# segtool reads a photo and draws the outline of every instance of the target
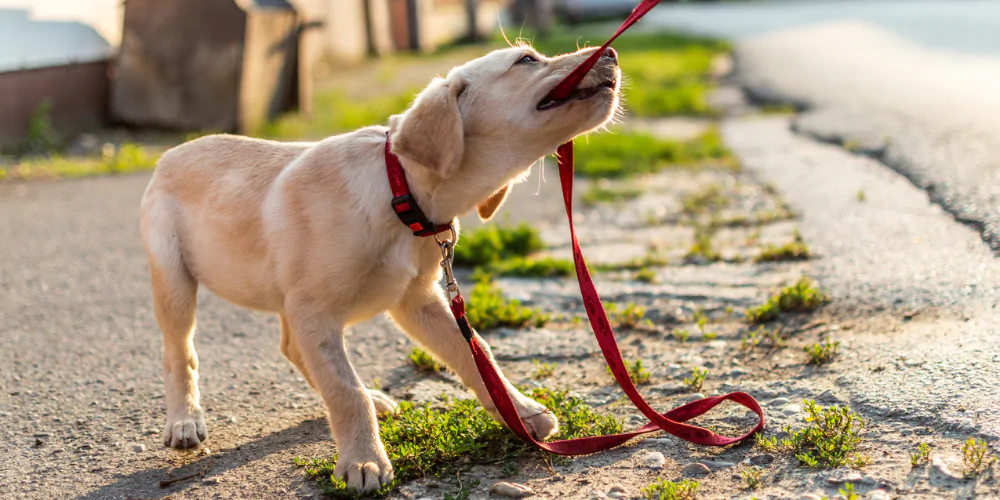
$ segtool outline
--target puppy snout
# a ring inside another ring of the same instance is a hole
[[[603,58],[609,59],[616,64],[618,63],[618,55],[614,48],[608,47],[602,55],[602,59]]]

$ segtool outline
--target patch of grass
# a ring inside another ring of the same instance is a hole
[[[633,186],[625,185],[613,185],[604,178],[601,181],[591,184],[587,191],[583,194],[583,203],[587,206],[593,206],[602,203],[616,203],[631,200],[639,197],[644,191]]]
[[[636,272],[633,279],[649,284],[654,284],[657,280],[657,276],[656,272],[652,269],[646,268],[647,269],[642,269]]]
[[[870,461],[869,457],[858,454],[858,448],[862,442],[866,422],[847,407],[834,406],[826,408],[821,407],[811,400],[804,400],[804,405],[807,414],[805,418],[807,425],[804,429],[794,430],[788,425],[782,430],[790,436],[780,440],[774,436],[767,438],[758,434],[755,438],[758,444],[767,451],[786,451],[793,454],[803,464],[813,468],[838,467],[847,466],[857,468],[865,467]]]
[[[993,465],[997,461],[997,457],[989,454],[989,448],[986,442],[982,440],[970,437],[964,443],[962,447],[963,461],[965,468],[964,472],[965,476],[970,478],[978,476]]]
[[[123,174],[154,169],[160,156],[139,145],[127,142],[118,147],[106,143],[100,158],[92,157],[73,157],[53,156],[48,158],[40,157],[27,158],[6,170],[0,170],[0,177],[9,180],[23,180],[47,178],[70,178],[111,174]]]
[[[651,375],[649,371],[645,369],[641,359],[637,359],[633,362],[630,362],[624,359],[624,364],[628,374],[633,383],[637,385],[643,385],[649,383]],[[606,370],[610,375],[612,372],[610,366],[606,366]]]
[[[723,187],[719,184],[713,183],[695,192],[686,194],[682,198],[682,208],[684,212],[689,215],[694,215],[707,212],[716,212],[731,205],[733,200],[729,197],[723,195]]]
[[[507,259],[517,257],[526,257],[530,254],[546,248],[538,230],[526,223],[522,223],[516,226],[505,226],[497,224],[486,225],[468,233],[463,233],[455,249],[455,265],[464,266],[474,266],[492,264]]]
[[[910,455],[911,466],[915,468],[924,463],[929,462],[930,448],[927,443],[920,443],[917,448],[917,450]]]
[[[442,371],[446,368],[441,364],[426,351],[418,347],[415,347],[411,349],[409,356],[410,362],[420,371],[424,371],[437,372]]]
[[[767,329],[762,326],[753,330],[749,330],[742,340],[740,348],[744,351],[751,351],[758,347],[760,344],[764,343],[771,349],[776,348],[785,347],[786,343],[780,329]]]
[[[605,306],[611,325],[616,328],[622,327],[630,329],[634,329],[643,324],[643,320],[645,316],[645,308],[630,302],[623,307],[615,302],[608,302]]]
[[[592,268],[599,272],[621,271],[624,270],[634,271],[643,270],[649,267],[662,267],[668,265],[668,261],[666,257],[655,251],[649,251],[644,256],[635,258],[621,263],[595,264]]]
[[[810,278],[804,276],[795,284],[784,288],[774,295],[764,304],[747,310],[746,317],[748,322],[752,324],[766,323],[776,320],[782,312],[806,312],[814,310],[829,301],[827,295],[818,288]]]
[[[692,369],[692,374],[690,378],[685,378],[684,383],[692,393],[700,392],[707,376],[707,369],[700,369],[696,367]]]
[[[521,306],[519,301],[506,299],[488,274],[483,274],[476,277],[476,282],[466,303],[466,313],[471,326],[477,330],[486,330],[499,327],[522,328],[529,326],[542,327],[551,319],[550,315],[537,310]]]
[[[407,481],[426,476],[453,477],[479,464],[493,464],[508,466],[521,457],[537,455],[537,451],[523,442],[501,424],[497,422],[473,400],[459,400],[443,398],[448,407],[436,410],[430,404],[418,405],[405,401],[400,402],[398,413],[387,417],[379,426],[380,435],[395,469],[395,480],[373,496],[386,496]],[[531,396],[551,410],[561,422],[558,440],[622,432],[622,423],[613,417],[597,414],[579,398],[570,396],[564,391],[534,389]],[[318,482],[323,491],[335,498],[359,498],[356,491],[347,489],[343,482],[335,479],[333,473],[337,458],[335,454],[330,460],[295,458],[295,464],[304,469],[308,476]]]
[[[840,344],[840,342],[832,341],[828,339],[825,342],[813,344],[804,348],[805,352],[809,355],[809,363],[819,365],[825,364],[831,362],[835,357]]]
[[[691,334],[689,330],[683,329],[675,329],[671,334],[680,342],[685,342],[689,339]]]
[[[642,493],[643,497],[649,500],[695,500],[699,483],[693,480],[669,481],[659,478],[655,482],[643,488]]]
[[[522,257],[512,257],[492,263],[488,266],[489,272],[499,276],[534,277],[538,278],[547,277],[566,277],[575,275],[575,268],[573,262],[568,260],[549,257],[538,258]]]
[[[866,201],[866,194],[864,190],[863,189],[859,189],[856,193],[856,199],[858,202],[862,202]]]
[[[313,112],[311,116],[300,113],[291,113],[284,115],[254,131],[253,135],[274,139],[296,140],[317,139],[373,125],[386,124],[390,116],[404,111],[414,99],[420,89],[416,89],[395,94],[359,99],[353,98],[336,89],[317,92],[313,102]]]
[[[714,228],[700,226],[695,229],[694,241],[685,256],[686,262],[716,262],[721,260],[721,255],[713,248],[712,239],[714,235]]]
[[[759,488],[763,481],[764,469],[759,467],[749,467],[741,472],[741,477],[747,489],[755,489]]]
[[[860,500],[860,495],[855,491],[855,487],[853,483],[845,483],[843,488],[838,489],[838,492],[843,500]]]
[[[754,259],[755,262],[768,262],[808,260],[810,257],[810,250],[801,237],[801,235],[796,231],[791,242],[785,244],[780,246],[770,245],[765,246]]]
[[[51,118],[52,102],[51,98],[44,98],[35,108],[30,115],[25,137],[22,145],[18,148],[20,153],[34,155],[54,155],[62,148],[62,139],[53,127]]]
[[[576,142],[575,171],[578,176],[594,178],[623,178],[658,172],[668,167],[682,165],[693,165],[709,161],[731,166],[734,161],[730,151],[725,145],[718,129],[712,128],[700,136],[684,141],[657,138],[650,134],[640,132],[619,130],[615,133],[594,134]]]
[[[556,365],[555,363],[542,363],[537,359],[533,359],[532,362],[535,366],[535,370],[532,374],[532,378],[536,380],[541,380],[549,378],[553,375]]]

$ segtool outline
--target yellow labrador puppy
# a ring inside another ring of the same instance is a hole
[[[197,357],[193,343],[197,290],[199,283],[228,301],[247,308],[278,313],[281,326],[280,350],[323,398],[339,453],[336,475],[358,490],[371,491],[392,480],[393,469],[379,436],[376,414],[393,411],[395,403],[382,393],[367,391],[349,361],[342,336],[345,328],[386,310],[405,332],[455,371],[488,411],[499,418],[439,285],[440,251],[433,238],[417,238],[393,213],[384,152],[387,129],[416,201],[432,222],[445,223],[477,206],[480,217],[488,220],[502,203],[512,182],[523,176],[532,164],[571,138],[603,126],[617,111],[620,73],[614,51],[609,49],[569,100],[547,101],[546,93],[597,48],[550,58],[522,46],[493,52],[451,70],[445,78],[435,78],[406,112],[389,118],[389,127],[373,126],[313,143],[281,143],[228,135],[207,136],[179,146],[163,154],[141,203],[141,230],[150,265],[156,317],[164,336],[163,353],[167,410],[163,444],[178,449],[197,447],[208,435],[199,399]],[[540,438],[558,431],[558,421],[539,404],[507,384],[527,428]]]

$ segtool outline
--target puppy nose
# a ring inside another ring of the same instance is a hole
[[[617,53],[613,48],[609,47],[604,51],[602,57],[611,58],[616,64],[618,61]]]

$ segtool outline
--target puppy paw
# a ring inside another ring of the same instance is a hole
[[[394,477],[393,467],[382,447],[378,445],[378,449],[359,454],[343,453],[339,458],[334,471],[335,476],[344,481],[347,487],[363,493],[372,492],[391,482]]]
[[[193,414],[188,414],[172,418],[168,417],[167,423],[163,435],[163,442],[165,446],[177,449],[190,449],[198,447],[201,443],[207,440],[207,430],[203,414],[199,411]]]
[[[382,418],[396,413],[398,406],[395,400],[385,393],[379,390],[369,389],[367,391],[370,398],[372,399],[377,417]]]
[[[552,412],[543,405],[525,396],[522,396],[523,401],[515,400],[515,406],[525,428],[531,436],[538,440],[542,440],[559,432],[559,424],[558,420]],[[484,407],[496,421],[506,425],[501,416],[491,402]]]

